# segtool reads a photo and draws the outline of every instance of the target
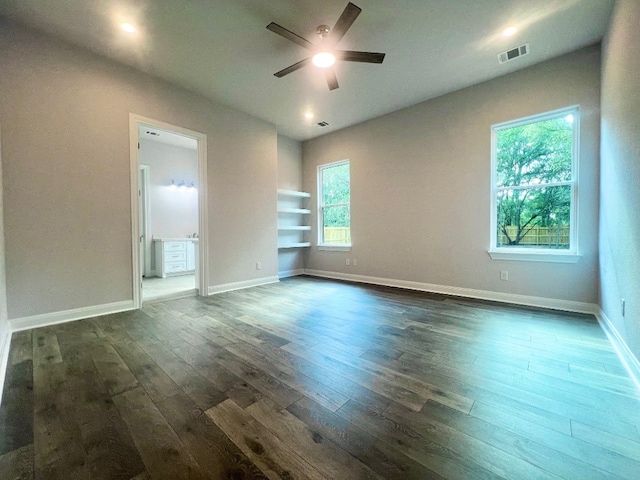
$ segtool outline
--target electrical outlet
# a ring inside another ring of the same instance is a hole
[[[261,262],[256,262],[256,270],[260,270],[262,269],[262,265]]]
[[[508,281],[509,277],[508,276],[508,271],[500,271],[500,279],[506,281]]]
[[[347,258],[346,261],[346,265],[349,266],[350,266],[351,262],[350,264],[350,259]]]
[[[625,311],[626,303],[624,298],[622,299],[621,300],[621,312],[623,318],[625,315]]]
[[[354,258],[352,261],[352,265],[355,266],[357,265],[357,260]]]

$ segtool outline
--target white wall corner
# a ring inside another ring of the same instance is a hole
[[[278,275],[280,279],[285,278],[302,275],[306,274],[304,269],[297,269],[295,270],[290,270],[279,272]]]
[[[208,295],[214,295],[220,293],[236,290],[254,287],[279,282],[279,276],[272,276],[270,277],[266,277],[250,280],[243,281],[217,285],[209,286],[208,291]]]
[[[640,360],[635,356],[613,324],[603,311],[600,308],[596,315],[600,325],[613,347],[617,355],[634,384],[640,393]]]
[[[133,300],[126,301],[118,302],[75,309],[31,316],[14,319],[9,320],[12,333],[33,328],[38,328],[82,319],[111,314],[135,309]]]
[[[572,312],[584,313],[596,315],[599,309],[597,305],[589,303],[522,295],[465,288],[409,281],[357,275],[326,271],[322,271],[306,269],[305,274],[312,276],[393,287],[427,292],[499,302],[518,305],[551,309]]]

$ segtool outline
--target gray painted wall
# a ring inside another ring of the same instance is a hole
[[[282,189],[298,191],[302,190],[302,143],[279,134],[277,137],[278,165],[278,188]],[[278,253],[278,268],[279,274],[305,268],[305,263],[306,249],[295,248],[297,249],[281,249]]]
[[[315,205],[317,165],[350,158],[352,187],[351,211],[353,247],[351,252],[326,252],[311,248],[307,267],[311,269],[490,291],[591,303],[597,303],[598,172],[599,168],[600,92],[600,47],[594,46],[331,134],[303,143],[304,188],[312,192],[313,238],[317,239]],[[581,106],[581,134],[579,168],[580,197],[578,223],[579,252],[583,255],[578,264],[565,264],[491,260],[487,253],[490,240],[490,125],[576,104]],[[509,281],[500,281],[500,270],[509,271]],[[345,258],[357,259],[357,266],[345,266]]]
[[[275,191],[277,187],[277,146],[275,126],[167,83],[43,35],[13,25],[4,20],[0,24],[0,123],[3,128],[4,191],[7,288],[9,319],[128,300],[132,299],[129,114],[134,113],[206,134],[208,143],[209,273],[210,286],[277,276],[276,219]],[[256,270],[256,261],[262,261],[262,270]]]
[[[2,151],[2,131],[0,128],[0,364],[2,363],[3,353],[6,335],[10,335],[9,330],[9,326],[7,306],[5,267],[5,240],[4,233],[3,178]],[[4,371],[0,369],[0,381],[4,380]],[[0,384],[0,393],[3,387]]]
[[[640,43],[640,2],[633,0],[623,0],[618,3],[613,14],[610,30],[605,40],[603,49],[602,96],[600,243],[600,297],[601,307],[637,358],[640,359],[640,131],[640,52],[637,47]],[[621,298],[626,299],[626,314],[622,317]]]

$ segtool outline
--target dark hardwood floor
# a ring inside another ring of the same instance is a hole
[[[593,316],[520,308],[430,294],[297,277],[276,284],[201,298],[191,298],[146,305],[142,310],[106,316],[13,334],[0,418],[0,479],[275,479],[548,479],[640,479],[640,397]]]

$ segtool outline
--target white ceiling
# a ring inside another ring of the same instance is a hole
[[[345,0],[1,0],[0,13],[136,68],[168,80],[210,98],[276,124],[279,133],[298,140],[304,140],[349,126],[534,64],[599,41],[606,30],[614,0],[354,0],[362,12],[338,46],[342,49],[387,53],[383,64],[339,63],[336,68],[340,88],[329,92],[323,73],[313,66],[308,66],[281,79],[274,77],[274,73],[308,56],[303,48],[280,37],[264,28],[273,21],[317,44],[315,29],[320,23],[333,26],[347,4]],[[530,43],[530,54],[503,65],[498,65],[497,54],[526,42]],[[139,27],[136,34],[127,34],[118,27],[126,20]],[[520,30],[511,38],[502,37],[501,32],[512,24]],[[324,120],[331,125],[322,129],[315,124]],[[308,110],[316,115],[308,121],[303,115]]]

